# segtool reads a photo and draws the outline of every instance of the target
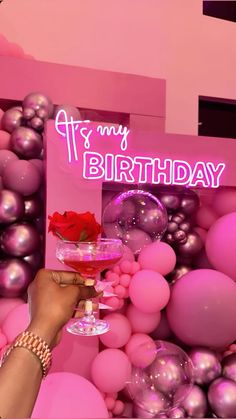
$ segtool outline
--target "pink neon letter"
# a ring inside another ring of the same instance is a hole
[[[160,160],[159,158],[155,158],[153,161],[153,176],[152,183],[157,184],[161,183],[166,184],[171,184],[172,165],[172,161],[170,159],[166,159],[164,160],[164,164],[162,165]]]
[[[138,156],[134,158],[134,162],[139,166],[139,173],[138,182],[141,183],[145,183],[147,182],[148,174],[148,166],[152,165],[153,161],[152,162],[152,158],[144,157],[140,157]]]
[[[98,179],[104,177],[104,175],[105,171],[103,166],[104,160],[103,156],[99,153],[93,152],[84,152],[83,157],[83,177],[86,179]]]
[[[123,180],[129,183],[133,183],[135,181],[133,176],[131,172],[133,171],[134,165],[132,158],[128,156],[119,155],[115,155],[115,181],[123,181]]]
[[[204,187],[208,187],[210,186],[210,182],[207,171],[206,164],[202,162],[197,162],[194,168],[193,169],[190,182],[189,185],[192,186],[196,186],[199,184],[203,186]]]
[[[191,174],[191,168],[190,164],[185,161],[179,160],[174,160],[173,163],[173,184],[181,185],[185,185],[189,183],[189,179]]]
[[[211,162],[207,162],[206,165],[211,177],[212,182],[211,183],[211,187],[214,188],[218,188],[220,182],[219,182],[221,175],[223,172],[225,168],[225,164],[223,163],[218,163],[215,168],[215,164]]]

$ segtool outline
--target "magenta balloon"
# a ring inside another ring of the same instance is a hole
[[[213,411],[218,417],[227,418],[236,418],[236,384],[234,381],[224,378],[218,378],[210,385],[208,393],[208,399],[211,407]]]
[[[172,332],[170,328],[166,314],[167,313],[163,310],[160,314],[161,314],[160,322],[156,329],[151,333],[152,338],[154,339],[161,340],[165,340],[169,338],[171,336]]]
[[[200,227],[207,230],[215,223],[218,217],[216,213],[214,211],[214,207],[204,205],[206,206],[201,206],[198,210],[195,216],[196,220],[196,224]]]
[[[4,171],[8,165],[9,164],[14,161],[18,160],[18,156],[11,151],[9,150],[0,150],[0,175],[2,176],[4,172]]]
[[[214,209],[219,216],[222,216],[228,214],[232,212],[236,212],[236,188],[230,187],[226,187],[228,188],[222,188],[218,190],[217,191],[214,196],[212,205]]]
[[[221,375],[221,364],[219,359],[219,355],[216,352],[204,347],[197,347],[190,350],[189,355],[194,367],[194,380],[196,384],[202,385],[206,385],[208,384]]]
[[[4,186],[7,188],[20,193],[25,196],[28,196],[34,193],[39,189],[41,182],[41,177],[38,169],[31,163],[25,160],[16,160],[18,161],[13,161],[9,163],[5,169],[3,174],[3,178]]]
[[[27,127],[20,127],[15,129],[11,135],[11,148],[15,153],[21,157],[28,159],[32,158],[36,158],[40,155],[43,145],[42,139],[41,135],[36,132],[32,129]]]
[[[236,285],[234,281],[223,273],[214,270],[206,269],[197,269],[186,274],[177,281],[172,288],[171,298],[167,307],[167,314],[171,329],[180,340],[191,346],[205,346],[213,348],[222,348],[232,343],[236,337],[236,325],[234,320],[236,317]]]
[[[8,132],[1,130],[0,131],[0,149],[9,149],[10,147],[10,134]]]
[[[23,199],[20,194],[19,194],[15,192],[4,189],[0,191],[0,223],[10,223],[15,221],[19,219],[23,216],[24,212],[24,203]]]
[[[25,218],[30,219],[34,219],[38,217],[39,217],[42,212],[42,203],[40,199],[37,195],[32,195],[34,196],[29,196],[25,198],[24,203],[25,214]]]
[[[44,165],[42,160],[38,159],[31,159],[28,161],[34,165],[34,166],[38,168],[39,171],[41,176],[43,176],[44,170]]]
[[[233,212],[222,217],[217,220],[210,229],[207,236],[206,243],[206,252],[209,260],[213,267],[218,270],[225,273],[225,274],[236,280],[236,216],[236,212]]]
[[[0,294],[2,297],[13,298],[21,296],[27,288],[29,284],[32,279],[32,272],[30,266],[25,262],[19,259],[9,259],[0,262]]]
[[[11,225],[4,230],[0,239],[1,249],[6,253],[13,256],[24,256],[29,255],[35,252],[39,248],[40,244],[40,238],[39,234],[34,226],[26,223],[17,223]]]
[[[7,110],[4,114],[1,120],[1,128],[6,131],[10,133],[12,133],[16,128],[20,127],[23,121],[23,117],[22,112],[19,108],[15,107],[12,108]]]
[[[25,108],[30,108],[34,110],[37,116],[41,117],[40,118],[45,120],[51,117],[53,112],[53,105],[51,99],[43,94],[38,92],[34,92],[29,94],[24,98],[22,106],[24,111]]]
[[[226,378],[233,380],[235,383],[236,381],[236,353],[231,353],[233,354],[229,355],[223,359],[222,366],[222,375]]]
[[[204,392],[201,388],[196,385],[194,385],[190,392],[185,399],[181,404],[181,407],[183,407],[187,414],[187,417],[198,418],[204,418],[207,412],[207,400],[206,396]]]

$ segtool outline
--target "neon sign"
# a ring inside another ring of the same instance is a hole
[[[225,164],[221,162],[216,164],[209,161],[198,161],[194,164],[191,164],[187,161],[174,159],[144,156],[131,156],[127,154],[119,154],[96,152],[91,150],[92,142],[101,137],[119,141],[120,152],[126,152],[128,145],[128,136],[130,132],[127,127],[120,125],[97,125],[93,124],[88,120],[76,121],[71,117],[69,120],[64,110],[60,110],[57,115],[55,121],[55,127],[57,132],[66,140],[68,159],[69,163],[81,161],[83,165],[82,175],[84,179],[95,180],[132,183],[140,183],[185,185],[191,187],[199,186],[206,188],[219,188],[221,176],[225,168]],[[82,159],[78,152],[78,143],[81,148],[81,142],[84,149]]]

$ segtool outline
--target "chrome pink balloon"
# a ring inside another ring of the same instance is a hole
[[[1,120],[1,128],[6,131],[10,133],[12,133],[14,130],[22,125],[23,120],[22,109],[21,111],[19,107],[14,107],[12,108],[7,110],[4,114]]]
[[[180,194],[174,194],[170,192],[171,193],[167,193],[161,194],[159,198],[162,203],[166,208],[168,210],[169,210],[173,211],[178,209],[180,205],[181,199],[181,198]]]
[[[218,378],[210,385],[208,393],[208,399],[211,407],[213,411],[218,417],[227,418],[236,418],[236,382],[233,381],[226,378]]]
[[[11,162],[19,159],[17,155],[11,151],[10,150],[6,150],[2,149],[1,151],[0,149],[0,175],[2,176],[8,164],[12,163]]]
[[[231,353],[233,354],[229,355],[223,359],[222,366],[222,375],[226,378],[233,380],[235,383],[236,381],[236,353]]]
[[[221,364],[219,359],[219,355],[214,351],[207,348],[201,347],[197,347],[190,350],[189,355],[194,367],[194,383],[201,385],[206,385],[208,384],[221,375]]]
[[[42,203],[40,199],[37,195],[31,195],[33,196],[26,197],[24,201],[25,213],[25,218],[30,219],[34,219],[40,216],[40,215],[42,211]]]
[[[40,238],[39,234],[34,226],[27,223],[17,223],[11,225],[4,230],[1,236],[0,241],[1,249],[7,254],[14,256],[24,256],[29,255],[35,252],[39,248],[40,244]]]
[[[40,251],[37,251],[37,252],[23,257],[23,260],[29,264],[32,268],[34,271],[39,269],[43,264],[43,259],[42,255]]]
[[[42,160],[38,158],[39,159],[31,159],[28,161],[34,165],[34,166],[38,168],[39,171],[41,176],[43,176],[44,170],[44,165]]]
[[[152,415],[158,415],[159,413],[167,411],[168,407],[168,403],[163,394],[155,390],[156,389],[145,389],[140,393],[139,398],[140,399],[135,400],[135,405],[140,409],[141,409],[142,414],[144,413],[142,412],[147,412]],[[137,416],[140,417],[151,417],[149,416],[144,415],[145,416]]]
[[[172,419],[177,419],[186,417],[186,415],[184,409],[180,407],[177,407],[168,412],[168,417]]]
[[[184,275],[191,271],[192,269],[192,267],[190,265],[178,264],[172,272],[168,275],[168,279],[170,280],[171,285],[172,285],[179,279]]]
[[[24,160],[11,161],[13,162],[8,163],[3,173],[3,182],[5,187],[12,190],[20,193],[25,196],[29,196],[36,192],[39,188],[41,183],[41,176],[39,171],[33,164],[28,161]],[[0,153],[1,156],[1,150]]]
[[[185,243],[181,244],[178,245],[178,250],[181,255],[188,256],[192,256],[197,254],[198,253],[199,253],[203,246],[203,243],[199,235],[195,232],[192,232],[187,234],[187,240]]]
[[[204,418],[207,412],[207,400],[206,396],[204,392],[199,386],[195,385],[194,385],[190,392],[181,404],[181,405],[187,414],[187,417],[198,418]]]
[[[0,294],[2,297],[13,298],[21,296],[24,293],[32,279],[32,272],[30,266],[25,262],[19,259],[13,259],[8,259],[4,261],[0,261]]]
[[[198,195],[194,192],[190,190],[188,192],[184,193],[182,198],[180,206],[180,210],[185,214],[188,215],[192,215],[197,209],[199,205],[199,199]]]
[[[33,117],[28,123],[28,127],[29,126],[33,129],[40,132],[43,130],[44,126],[44,121],[40,118],[37,116]]]
[[[21,157],[28,159],[40,157],[39,156],[43,147],[42,136],[36,132],[32,129],[27,127],[20,127],[15,129],[11,135],[11,150]]]
[[[20,194],[17,193],[9,190],[4,189],[0,191],[0,223],[10,223],[15,221],[19,219],[23,216],[24,212],[24,203],[23,199]]]
[[[29,94],[24,98],[22,106],[23,107],[23,111],[30,108],[30,109],[34,110],[37,116],[44,120],[45,120],[51,117],[53,112],[53,105],[50,98],[41,93],[37,92],[34,92]]]

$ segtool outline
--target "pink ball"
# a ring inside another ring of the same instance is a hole
[[[131,300],[134,305],[142,311],[146,313],[153,313],[158,312],[166,306],[168,302],[170,295],[170,291],[169,286],[167,282],[163,276],[157,272],[150,270],[145,269],[137,272],[132,278],[130,284],[129,291]]]
[[[111,411],[114,409],[115,405],[115,399],[112,397],[107,397],[104,399],[107,409]]]
[[[130,378],[131,372],[131,365],[129,360],[126,354],[122,350],[118,349],[106,349],[98,354],[93,361],[91,369],[91,373],[92,379],[94,383],[100,391],[108,392],[115,392],[119,391],[123,389]]]
[[[0,107],[0,129],[1,127],[1,120],[4,114],[4,112]]]
[[[112,411],[115,416],[118,416],[122,414],[124,410],[125,406],[123,402],[120,400],[116,400],[115,405],[113,411]]]
[[[224,273],[232,278],[236,280],[236,216],[236,212],[225,215],[218,219],[211,228],[208,233],[206,243],[206,250],[207,256],[210,262],[214,268]]]
[[[16,307],[11,311],[10,312],[5,319],[2,325],[2,330],[6,337],[8,341],[8,342],[12,342],[16,337],[28,327],[30,321],[29,310],[28,304],[21,304]]]
[[[105,403],[100,393],[90,381],[79,375],[66,372],[58,372],[56,373],[50,373],[42,383],[40,389],[35,405],[32,416],[30,417],[35,418],[61,419],[68,418],[72,419],[87,418],[108,418],[109,416]]]
[[[0,150],[0,175],[2,176],[6,168],[10,163],[14,161],[18,161],[19,160],[17,156],[12,151],[8,150]]]
[[[123,246],[123,253],[122,257],[119,262],[119,264],[123,262],[124,261],[134,262],[135,258],[133,253],[131,249],[128,246],[124,245]]]
[[[132,266],[132,262],[127,260],[123,260],[119,265],[122,272],[128,274],[131,272]]]
[[[139,263],[135,261],[132,263],[131,273],[132,275],[139,271],[141,268]]]
[[[0,131],[0,149],[3,149],[8,150],[10,147],[10,134],[8,132],[1,130]]]
[[[236,337],[236,327],[235,323],[236,313],[236,284],[231,278],[220,272],[208,269],[196,269],[186,274],[179,279],[172,288],[171,298],[167,308],[167,314],[169,323],[171,328],[177,337],[183,342],[191,346],[204,346],[212,348],[222,348],[232,343]]]
[[[1,349],[7,345],[7,340],[6,336],[2,333],[0,331],[0,349]]]
[[[236,212],[236,188],[230,187],[228,188],[224,188],[217,190],[213,200],[213,207],[216,212],[219,216],[222,216],[232,212]]]
[[[38,159],[31,159],[28,161],[34,165],[34,166],[38,168],[39,171],[41,176],[43,176],[44,170],[44,164],[42,160]]]
[[[22,194],[26,196],[30,195],[36,192],[39,188],[41,181],[41,177],[38,169],[31,163],[25,160],[16,160],[8,164],[4,171],[3,176],[3,180],[5,187]]]
[[[129,274],[122,274],[120,277],[120,285],[122,285],[124,287],[128,287],[130,283],[131,277]]]
[[[112,313],[104,317],[104,319],[109,323],[110,327],[110,328],[108,332],[102,335],[100,335],[100,339],[103,344],[109,348],[119,348],[125,345],[128,341],[131,335],[131,326],[128,319],[123,315],[118,313]]]
[[[128,319],[129,319],[132,329],[133,332],[147,333],[151,333],[158,325],[160,321],[161,317],[161,316],[160,312],[150,313],[145,313],[141,311],[135,306],[133,304],[129,304],[126,314]]]
[[[145,232],[139,229],[135,228],[129,230],[124,234],[123,239],[123,243],[125,243],[135,255],[138,255],[141,250],[152,242],[151,237]]]
[[[158,272],[164,276],[171,272],[174,268],[176,263],[176,255],[174,251],[171,246],[164,242],[160,242],[156,241],[141,250],[140,254],[138,258],[138,261],[142,269],[150,269]]]
[[[204,229],[200,227],[195,227],[194,230],[200,237],[203,243],[205,243],[207,235],[207,231]]]
[[[16,307],[23,304],[24,302],[22,299],[18,298],[1,298],[0,301],[0,325],[2,324],[8,314]]]
[[[117,285],[114,290],[115,294],[120,298],[124,298],[126,294],[126,288],[125,288],[121,285]]]
[[[214,224],[218,217],[212,208],[208,206],[202,206],[197,210],[196,217],[196,221],[199,227],[200,227],[207,230]]]
[[[140,333],[136,333],[131,336],[129,341],[125,347],[125,351],[130,361],[134,366],[138,367],[145,368],[153,362],[156,356],[156,347],[154,342],[151,337],[146,334]]]
[[[171,336],[172,332],[170,328],[168,320],[165,311],[162,311],[161,313],[161,317],[160,322],[157,327],[152,333],[151,335],[153,339],[158,340],[165,340],[169,338]]]
[[[120,305],[120,301],[118,297],[108,297],[110,298],[106,298],[105,303],[106,304],[111,307],[112,307],[113,310],[115,310],[119,309]]]

